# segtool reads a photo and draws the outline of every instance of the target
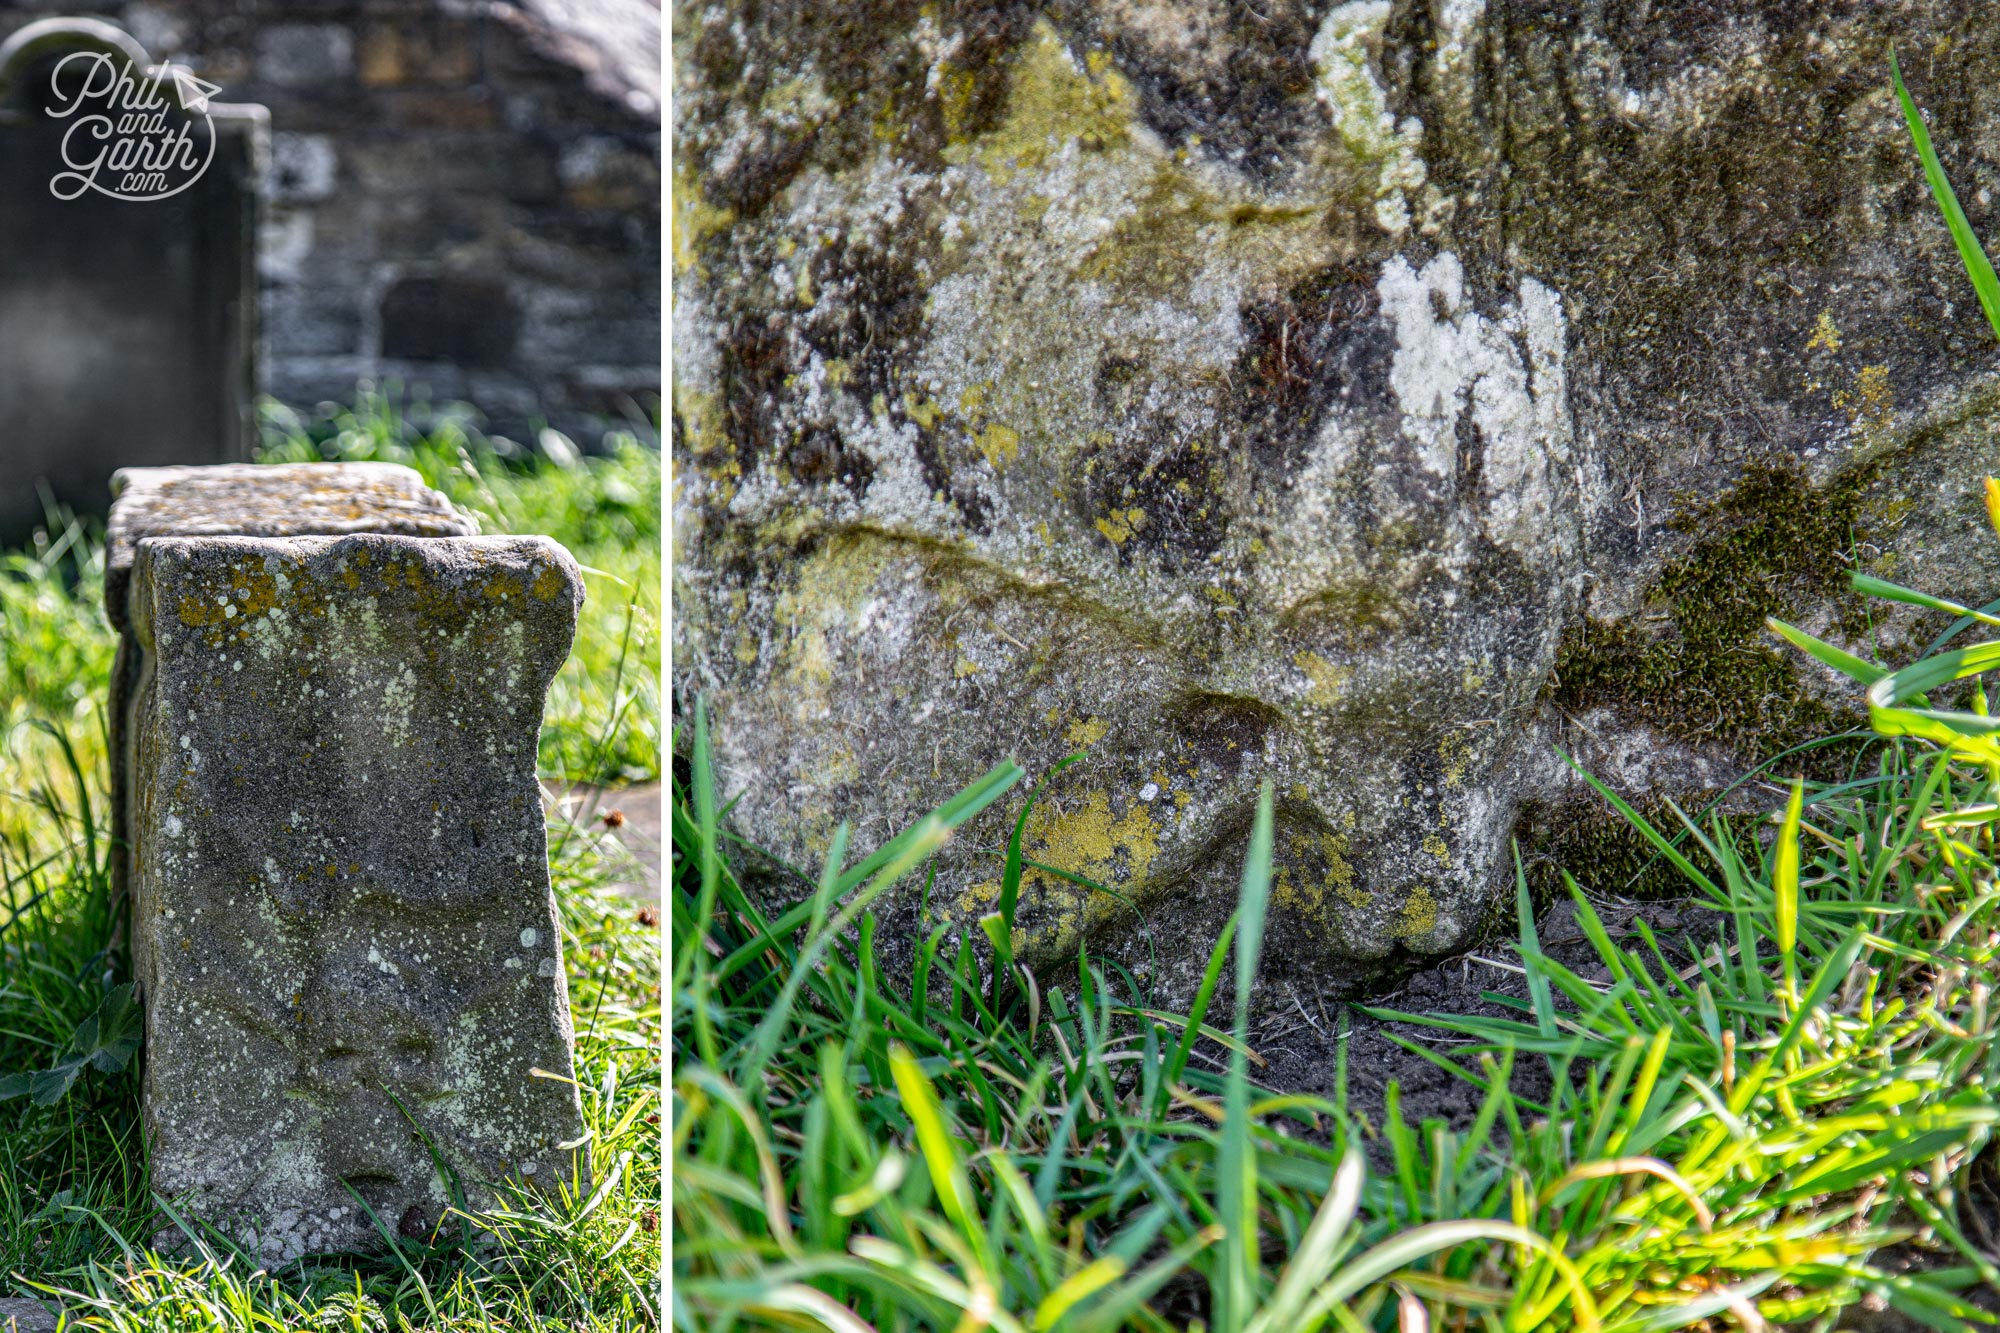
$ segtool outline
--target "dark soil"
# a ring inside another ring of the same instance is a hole
[[[1252,1076],[1275,1090],[1336,1096],[1339,1032],[1347,1030],[1347,1098],[1351,1111],[1380,1129],[1388,1085],[1398,1084],[1404,1119],[1414,1127],[1435,1118],[1460,1131],[1472,1125],[1484,1092],[1390,1039],[1396,1035],[1442,1056],[1471,1043],[1465,1038],[1418,1024],[1380,1022],[1357,1007],[1329,1008],[1308,1017],[1299,1007],[1261,1023],[1253,1047],[1270,1063]],[[1496,964],[1519,965],[1512,943],[1502,938],[1407,977],[1396,990],[1368,999],[1369,1006],[1418,1014],[1472,1015],[1530,1021],[1527,1011],[1496,1001],[1494,995],[1527,1002],[1525,976]],[[1643,919],[1669,956],[1682,963],[1693,955],[1690,941],[1703,945],[1716,936],[1722,918],[1691,902],[1596,903],[1596,911],[1614,941],[1644,950],[1633,921]],[[1559,902],[1537,927],[1543,953],[1587,979],[1604,980],[1607,973],[1567,902]],[[1539,1103],[1547,1099],[1550,1084],[1544,1060],[1518,1057],[1510,1080],[1516,1094]]]

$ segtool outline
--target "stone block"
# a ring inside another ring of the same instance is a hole
[[[385,533],[414,537],[470,536],[477,532],[476,520],[455,510],[444,496],[427,488],[415,470],[388,463],[128,468],[113,474],[114,497],[107,533],[105,603],[107,618],[122,635],[109,692],[114,895],[124,898],[128,880],[129,815],[128,802],[130,711],[136,685],[148,667],[129,627],[128,590],[140,542],[150,537],[236,535],[267,537]]]
[[[313,87],[345,79],[354,72],[354,44],[352,32],[337,24],[287,24],[270,27],[259,33],[256,44],[256,71],[260,80],[285,87]]]
[[[475,1208],[490,1204],[503,1183],[546,1189],[586,1172],[559,938],[534,761],[546,689],[569,651],[582,598],[581,576],[568,554],[548,539],[361,536],[152,538],[140,542],[130,592],[131,624],[147,665],[132,708],[133,955],[146,1006],[145,1112],[154,1186],[270,1262],[432,1231],[451,1199],[440,1160]]]
[[[0,1333],[55,1333],[59,1319],[49,1308],[39,1301],[21,1298],[0,1298]]]
[[[235,535],[267,537],[380,533],[414,537],[470,536],[477,533],[476,519],[457,511],[443,495],[427,487],[414,469],[387,463],[320,464],[126,468],[113,475],[114,502],[107,532],[106,611],[115,627],[125,628],[125,594],[140,542],[149,537]]]

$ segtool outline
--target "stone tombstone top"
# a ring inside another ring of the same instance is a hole
[[[219,462],[243,458],[253,437],[258,368],[256,251],[261,167],[268,154],[268,118],[263,107],[207,102],[194,111],[182,105],[173,73],[151,64],[134,38],[105,22],[53,17],[28,24],[0,45],[0,255],[0,396],[9,426],[0,448],[0,541],[16,540],[44,517],[41,485],[72,509],[102,512],[105,479],[122,464]],[[161,197],[119,193],[126,177],[101,171],[67,199],[55,187],[64,172],[119,143],[92,138],[88,111],[52,114],[77,101],[83,75],[63,60],[101,56],[142,84],[163,85],[156,136],[187,135],[204,163],[197,175]]]
[[[132,580],[132,629],[150,662],[132,712],[133,954],[146,1005],[145,1111],[157,1190],[271,1260],[380,1243],[372,1215],[406,1235],[428,1234],[451,1199],[433,1150],[477,1207],[491,1205],[501,1184],[549,1187],[586,1173],[568,1008],[534,760],[546,689],[569,651],[583,594],[578,566],[549,539],[354,537],[154,538],[140,543]]]
[[[148,537],[344,535],[369,532],[415,537],[476,536],[477,519],[455,509],[443,495],[429,488],[414,469],[390,463],[321,463],[315,464],[120,468],[110,478],[114,501],[107,530],[106,611],[115,628],[125,629],[127,588],[139,543]]]

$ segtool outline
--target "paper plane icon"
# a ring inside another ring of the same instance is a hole
[[[219,87],[199,79],[183,66],[171,64],[170,68],[182,108],[190,113],[207,114],[209,107],[209,98],[224,91]]]

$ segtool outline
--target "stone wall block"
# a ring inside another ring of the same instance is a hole
[[[546,689],[570,650],[583,593],[576,563],[549,539],[370,536],[147,538],[139,543],[130,593],[131,625],[145,665],[132,710],[133,952],[147,1014],[144,1108],[156,1188],[268,1260],[381,1243],[370,1213],[404,1234],[429,1234],[452,1199],[432,1150],[479,1208],[505,1183],[546,1189],[586,1172],[567,1000],[535,764]]]

